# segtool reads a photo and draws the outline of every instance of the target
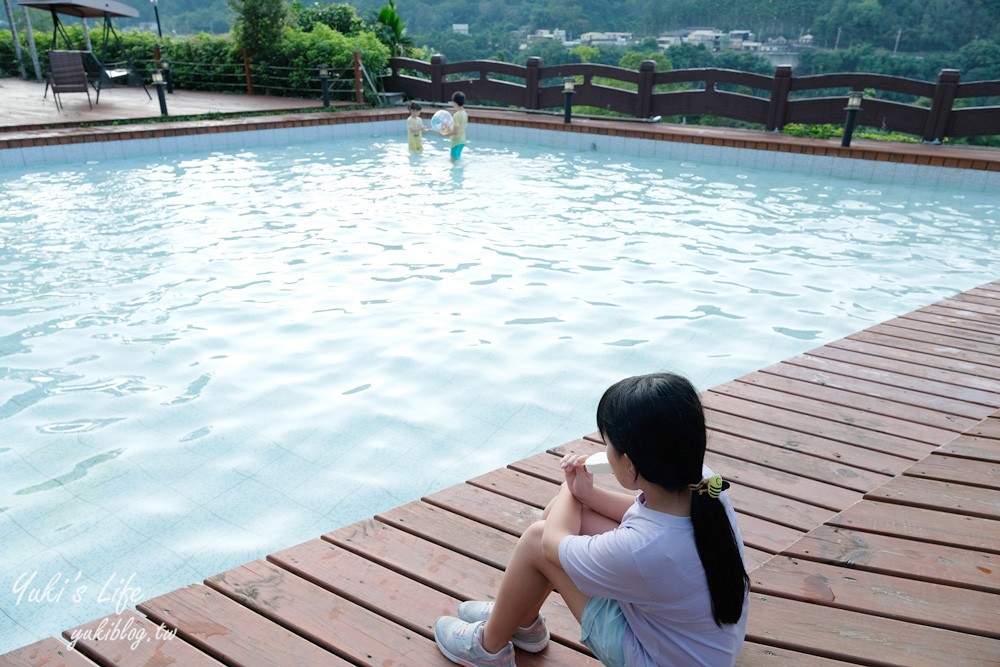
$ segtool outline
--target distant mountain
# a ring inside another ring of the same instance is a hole
[[[417,44],[436,33],[450,32],[453,24],[467,24],[471,35],[495,35],[519,30],[564,29],[571,38],[590,31],[631,31],[638,37],[653,37],[665,31],[698,26],[730,30],[750,30],[760,39],[782,36],[793,39],[810,32],[816,46],[846,48],[863,44],[902,52],[955,51],[974,39],[990,39],[1000,42],[1000,0],[738,0],[440,0],[397,0],[396,6]],[[233,18],[225,0],[159,0],[158,7],[164,32],[182,34],[201,31],[226,32]],[[369,17],[388,0],[355,0],[351,3],[361,17]],[[144,0],[127,0],[141,12],[141,21],[153,21],[152,5]]]

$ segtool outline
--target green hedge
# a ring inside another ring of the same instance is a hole
[[[374,33],[363,31],[348,36],[317,23],[309,33],[292,27],[284,29],[282,42],[267,62],[251,62],[251,70],[257,92],[295,96],[319,93],[317,65],[323,63],[329,66],[334,77],[353,66],[353,52],[360,50],[365,66],[374,76],[387,67],[390,49],[378,40]],[[165,35],[162,40],[161,55],[170,61],[175,82],[178,88],[233,92],[246,90],[242,54],[229,35],[200,34],[180,37]],[[148,82],[157,36],[150,32],[129,31],[121,34],[121,42],[109,44],[108,62],[130,59]],[[18,76],[18,70],[11,33],[0,31],[0,66],[5,76]],[[44,75],[48,72],[46,53],[51,48],[52,34],[35,31],[34,35]],[[73,48],[86,48],[82,27],[69,25],[66,30]],[[29,77],[33,79],[33,68],[27,46],[26,33],[20,35],[23,62]],[[91,29],[91,40],[96,53],[100,54],[99,31]],[[67,48],[61,39],[58,47]]]

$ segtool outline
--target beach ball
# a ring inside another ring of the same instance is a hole
[[[436,112],[432,117],[430,122],[432,129],[440,133],[445,133],[450,132],[454,124],[453,118],[449,111],[442,109]]]

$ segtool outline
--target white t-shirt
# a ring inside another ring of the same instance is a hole
[[[749,599],[745,598],[742,616],[738,623],[719,627],[713,619],[705,572],[695,546],[692,519],[658,512],[645,506],[641,494],[624,516],[622,524],[615,530],[597,536],[566,536],[559,544],[560,563],[580,590],[587,596],[609,598],[618,601],[628,625],[622,642],[626,663],[631,667],[662,667],[668,665],[704,665],[713,667],[735,664],[745,636]],[[742,552],[742,541],[729,498],[725,493],[721,495]]]

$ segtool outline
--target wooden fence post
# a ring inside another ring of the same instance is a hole
[[[777,66],[775,70],[767,116],[766,131],[779,132],[783,128],[787,115],[788,98],[792,81],[792,68],[788,65]]]
[[[440,102],[445,102],[443,90],[444,78],[443,71],[443,67],[445,63],[445,57],[440,54],[436,54],[431,57],[431,97],[433,101]]]
[[[655,60],[643,60],[640,65],[638,81],[636,115],[637,118],[649,118],[652,107],[653,83],[656,66]]]
[[[542,58],[537,56],[528,57],[526,64],[525,83],[525,108],[535,110],[539,108],[540,73],[540,69],[542,65]]]
[[[943,69],[940,73],[925,126],[923,139],[925,142],[940,143],[945,136],[949,119],[955,99],[960,78],[960,70],[950,69]]]
[[[354,81],[355,97],[356,104],[360,105],[364,104],[364,94],[363,89],[361,52],[357,51],[353,51],[353,58]]]
[[[254,95],[254,89],[249,59],[248,51],[244,48],[242,53],[247,91],[249,95]]]

